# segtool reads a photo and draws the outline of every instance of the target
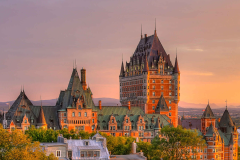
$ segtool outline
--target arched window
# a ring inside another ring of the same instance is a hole
[[[81,112],[78,112],[78,116],[81,117]]]
[[[72,112],[72,117],[75,117],[75,112]]]
[[[87,112],[86,113],[85,111],[84,116],[87,117]]]

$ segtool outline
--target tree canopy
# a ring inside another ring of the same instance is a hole
[[[79,139],[81,136],[81,139],[88,139],[96,134],[96,132],[88,133],[90,132],[81,131],[77,132],[73,130],[69,131],[66,129],[59,130],[45,129],[39,128],[37,129],[33,126],[32,126],[27,130],[26,129],[25,134],[30,137],[31,137],[32,141],[47,142],[57,142],[57,138],[59,134],[62,134],[64,138],[70,139],[70,137],[73,139]],[[129,154],[131,151],[131,145],[135,138],[129,137],[116,137],[109,135],[109,136],[105,133],[98,132],[103,136],[106,137],[107,143],[107,147],[110,152],[111,150],[111,154],[114,155],[122,155]]]
[[[34,159],[39,160],[53,160],[58,159],[52,155],[48,156],[45,155],[45,153],[40,146],[40,143],[38,142],[32,142],[31,138],[30,138],[22,133],[22,131],[17,131],[17,130],[10,132],[6,131],[8,130],[3,129],[2,125],[0,125],[0,159],[3,160],[30,160]]]
[[[160,159],[162,158],[167,160],[188,159],[189,157],[190,152],[190,148],[195,154],[197,152],[197,148],[201,148],[205,145],[205,141],[201,135],[200,136],[196,130],[183,129],[180,126],[175,128],[175,127],[166,126],[161,129],[160,133],[160,138],[156,137],[152,140],[151,144],[148,142],[139,142],[138,145],[138,150],[143,150],[145,157],[146,155],[148,159]]]

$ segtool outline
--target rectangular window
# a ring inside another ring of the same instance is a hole
[[[153,92],[153,96],[155,96],[155,92]]]
[[[78,116],[81,117],[81,112],[78,112]]]
[[[94,123],[94,119],[92,119],[92,123]]]
[[[61,157],[61,152],[62,151],[58,150],[56,152],[56,157]]]
[[[153,105],[155,102],[155,100],[152,100]]]
[[[153,80],[153,83],[155,83],[155,80]]]
[[[66,121],[68,120],[64,119],[64,123],[68,122]]]
[[[87,112],[86,113],[85,111],[84,116],[87,117]]]
[[[75,117],[75,112],[72,112],[72,117]]]

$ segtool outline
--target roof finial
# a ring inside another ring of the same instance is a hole
[[[142,38],[142,23],[141,25],[141,40]]]
[[[123,61],[123,52],[122,54],[122,63]]]
[[[73,70],[74,68],[74,59],[73,61]]]
[[[24,91],[24,84],[23,86],[23,93]]]
[[[225,101],[226,103],[226,111],[227,109],[227,100]]]
[[[21,86],[21,93],[22,91],[22,84]]]
[[[208,106],[209,104],[209,98],[208,100]]]
[[[75,58],[75,67],[77,70],[76,60]]]
[[[176,49],[176,58],[177,56],[177,47]]]
[[[156,33],[156,17],[155,19],[155,35]]]
[[[42,108],[42,102],[41,95],[40,96],[41,106]]]

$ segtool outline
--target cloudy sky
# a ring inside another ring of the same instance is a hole
[[[76,59],[78,71],[83,67],[87,69],[87,83],[89,84],[95,98],[105,97],[114,98],[119,98],[119,75],[122,56],[124,61],[129,61],[140,39],[140,29],[142,24],[144,33],[150,35],[154,34],[154,19],[157,18],[157,34],[165,49],[173,61],[178,48],[178,56],[181,73],[181,101],[192,103],[207,103],[208,98],[213,103],[223,103],[227,99],[230,104],[240,104],[240,22],[240,1],[212,0],[203,0],[199,1],[193,0],[147,1],[143,0],[99,1],[80,1],[52,0],[46,1],[15,0],[11,1],[0,1],[0,96],[0,101],[7,101],[16,99],[23,84],[29,98],[33,100],[39,100],[41,95],[43,99],[53,99],[58,97],[60,90],[66,89],[73,67],[73,60]]]

